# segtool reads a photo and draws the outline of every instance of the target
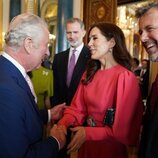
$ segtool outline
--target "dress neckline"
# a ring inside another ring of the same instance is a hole
[[[116,65],[111,67],[111,68],[104,69],[102,70],[100,69],[97,71],[102,72],[109,71],[113,69],[117,69],[116,68],[121,66],[118,64]]]

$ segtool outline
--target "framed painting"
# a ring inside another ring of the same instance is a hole
[[[146,1],[144,0],[118,0],[117,3],[119,5],[127,4],[128,3],[141,2]]]

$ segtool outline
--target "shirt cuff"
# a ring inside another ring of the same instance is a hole
[[[59,150],[60,150],[61,146],[60,148],[60,144],[57,138],[53,136],[52,137],[57,141]]]
[[[51,120],[51,112],[49,108],[48,111],[48,124]]]

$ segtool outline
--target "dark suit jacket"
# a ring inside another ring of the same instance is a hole
[[[142,81],[141,87],[142,97],[144,99],[146,99],[148,95],[149,79],[149,71],[148,69],[142,77],[143,80]]]
[[[72,77],[72,79],[69,87],[68,88],[66,84],[67,74],[68,61],[69,55],[69,50],[71,49],[67,49],[66,51],[56,54],[54,58],[53,64],[54,90],[54,94],[52,102],[53,105],[56,105],[65,102],[69,105],[75,93],[81,78],[83,73],[85,70],[87,63],[87,62],[90,58],[90,54],[89,49],[85,46],[84,46],[79,56],[77,63],[76,63]]]
[[[40,113],[34,100],[34,98],[27,83],[22,75],[18,69],[9,61],[2,56],[0,56],[0,114],[0,157],[3,158],[45,158],[43,157],[52,158],[57,157],[58,151],[58,145],[55,139],[51,137],[41,142],[42,134],[42,128],[43,120],[47,121],[47,111],[43,111],[43,113]]]
[[[155,106],[155,110],[153,116],[152,116],[149,128],[150,128],[149,131],[149,133],[147,139],[146,145],[148,146],[146,146],[145,157],[143,158],[157,158],[158,156],[158,99],[157,102]]]
[[[138,158],[157,158],[158,156],[158,74],[156,78],[156,79],[152,86],[151,91],[151,92],[147,101],[147,107],[143,122],[143,130],[142,132],[140,146],[138,154]]]
[[[149,118],[145,118],[144,123],[142,135],[141,140],[140,146],[138,154],[138,158],[157,158],[158,156],[158,101],[157,99],[157,104],[156,102],[154,113],[151,115],[147,117]]]

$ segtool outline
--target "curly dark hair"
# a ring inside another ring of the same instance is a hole
[[[127,49],[125,41],[125,37],[124,34],[120,28],[114,24],[110,23],[97,23],[93,25],[92,26],[89,31],[88,35],[89,35],[92,29],[95,28],[95,27],[99,29],[103,36],[105,36],[107,40],[111,40],[109,39],[114,38],[116,44],[115,45],[113,48],[113,56],[116,62],[124,67],[125,67],[129,70],[131,70],[131,61],[132,59],[130,54]],[[100,62],[97,60],[90,59],[90,61],[88,63],[86,71],[86,78],[82,80],[83,85],[84,84],[88,84],[93,78],[93,77],[98,70],[101,66]]]

